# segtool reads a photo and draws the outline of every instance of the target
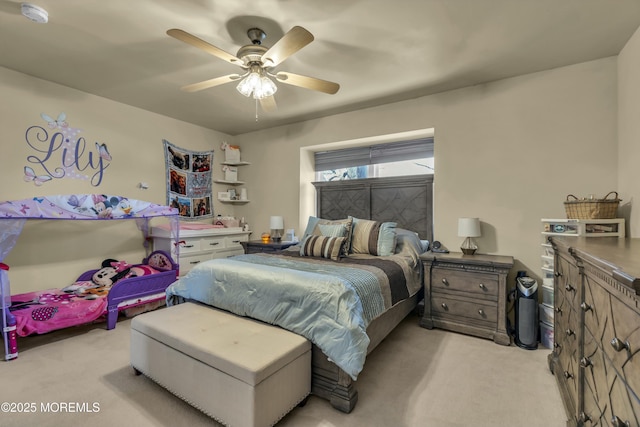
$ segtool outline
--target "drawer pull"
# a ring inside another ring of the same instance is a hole
[[[219,242],[213,242],[209,243],[210,246],[214,246],[219,245]]]
[[[557,271],[554,273],[555,277],[562,277],[562,273],[561,273],[558,271]]]
[[[442,282],[445,286],[449,286],[449,284],[446,278],[444,278],[443,277]]]
[[[618,352],[619,352],[625,349],[630,351],[630,346],[628,342],[624,342],[619,339],[615,337],[611,340],[611,344],[614,349]]]
[[[574,375],[571,373],[567,371],[566,372],[565,370],[563,374],[566,379],[570,379],[574,378]]]
[[[185,248],[191,248],[195,246],[193,245],[186,245],[186,244],[182,246]]]
[[[441,305],[444,310],[448,310],[449,309],[446,303],[442,303]]]
[[[236,243],[240,243],[240,240],[234,240],[231,242]]]
[[[631,425],[629,421],[623,422],[618,416],[614,415],[611,420],[612,424],[613,427],[630,427],[630,425]]]
[[[195,265],[193,264],[197,264],[202,261],[190,261],[190,264]]]
[[[592,308],[589,304],[586,303],[586,302],[582,302],[580,306],[583,311],[586,312],[593,309]]]
[[[566,291],[571,292],[575,291],[575,289],[572,285],[568,283],[565,287]]]
[[[584,412],[581,412],[579,416],[579,420],[583,423],[587,422],[591,422],[592,421],[591,417]]]
[[[576,334],[575,333],[573,330],[569,329],[567,329],[565,333],[566,333],[567,336],[571,336]]]
[[[583,357],[580,361],[580,366],[583,368],[585,368],[593,366],[593,364],[589,358],[585,357]]]
[[[479,288],[483,290],[487,290],[487,287],[482,283],[480,283],[479,286]]]
[[[479,315],[483,317],[485,317],[485,313],[483,309],[479,309],[478,312]]]
[[[561,348],[561,345],[559,343],[555,342],[554,343],[553,345],[555,349],[557,349]]]
[[[562,314],[562,309],[560,307],[556,307],[555,309],[556,313],[561,314]]]

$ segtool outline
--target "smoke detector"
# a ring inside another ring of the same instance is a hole
[[[21,12],[23,16],[34,22],[39,23],[48,23],[48,12],[44,9],[36,5],[28,3],[21,3]]]

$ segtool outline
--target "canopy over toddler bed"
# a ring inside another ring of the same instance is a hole
[[[166,206],[119,196],[111,196],[100,194],[79,194],[75,195],[53,195],[20,200],[0,202],[0,307],[2,316],[2,333],[6,360],[17,358],[17,348],[14,344],[10,349],[9,342],[11,333],[15,334],[16,317],[10,311],[12,300],[8,274],[9,266],[2,262],[13,248],[27,220],[33,219],[46,220],[118,220],[133,219],[143,235],[147,258],[140,264],[136,266],[136,277],[125,278],[116,284],[109,290],[108,313],[108,329],[114,328],[119,306],[121,310],[132,299],[143,302],[146,296],[157,294],[160,289],[164,289],[177,278],[177,266],[168,254],[159,251],[149,254],[148,239],[150,230],[149,223],[150,219],[156,217],[169,217],[172,235],[177,243],[179,236],[179,213],[177,209]],[[80,276],[77,281],[88,281],[97,270],[91,270]],[[47,316],[46,310],[35,314],[36,317]],[[151,271],[148,265],[158,266],[160,271]],[[47,298],[59,299],[65,295],[53,296]],[[166,257],[169,265],[162,261],[161,257]],[[90,309],[96,311],[95,303]],[[98,316],[102,314],[102,310],[98,310]],[[81,319],[77,324],[84,323]],[[123,267],[119,265],[113,268]]]

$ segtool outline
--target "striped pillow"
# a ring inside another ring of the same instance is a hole
[[[341,255],[343,245],[344,246],[346,239],[345,237],[334,237],[315,235],[310,235],[305,238],[300,248],[300,255],[305,256],[321,257],[334,260],[338,260]]]
[[[358,254],[369,254],[377,256],[388,256],[394,254],[396,242],[396,230],[397,223],[393,222],[382,222],[353,218],[353,229],[351,241],[351,245],[349,253]]]
[[[335,220],[329,220],[310,216],[306,229],[301,240],[304,241],[308,235],[326,235],[320,230],[320,225],[344,225],[344,233],[343,235],[346,239],[343,249],[343,255],[347,257],[350,245],[352,225],[353,221],[351,216],[345,219]]]

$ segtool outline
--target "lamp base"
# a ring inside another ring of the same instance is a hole
[[[475,255],[473,254],[477,251],[476,250],[475,248],[461,248],[462,253],[465,255]]]

